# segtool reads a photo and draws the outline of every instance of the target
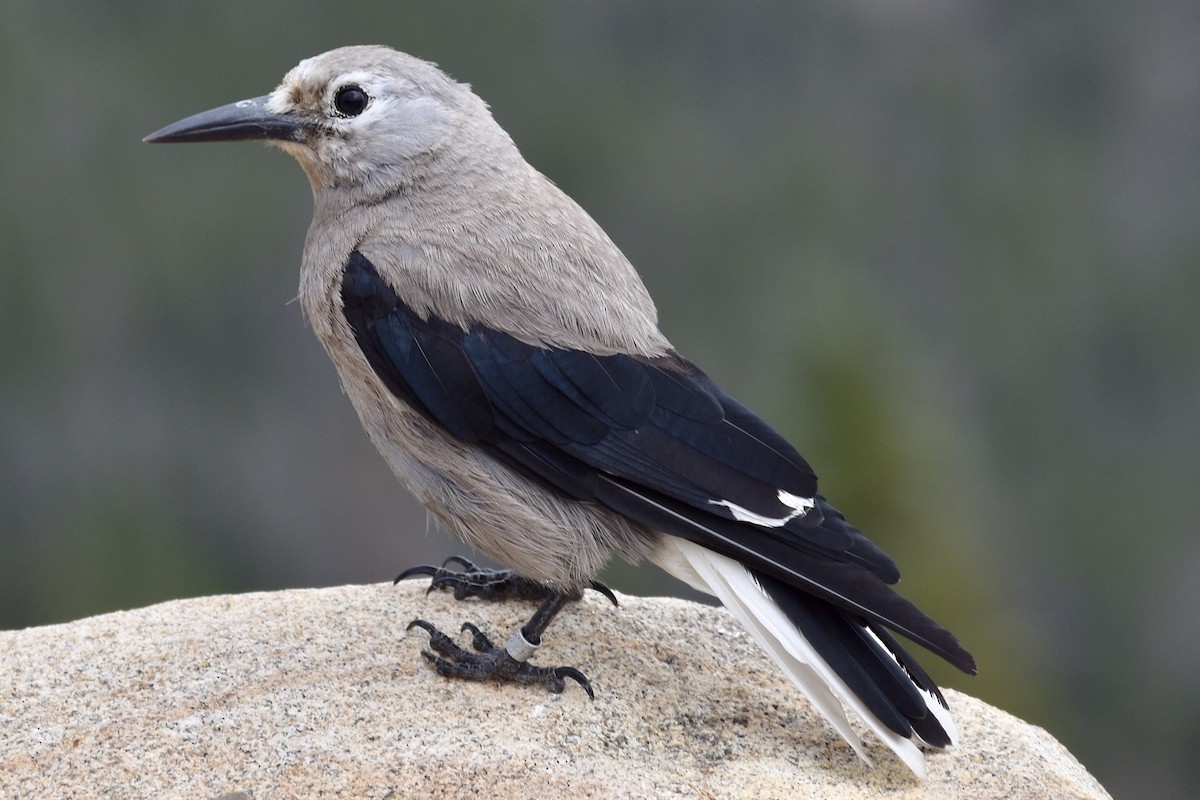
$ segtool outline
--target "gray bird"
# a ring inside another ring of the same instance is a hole
[[[920,746],[953,746],[957,735],[942,694],[892,633],[899,633],[973,675],[976,663],[955,637],[890,588],[900,577],[895,564],[818,493],[815,472],[787,441],[676,351],[658,328],[655,306],[632,265],[589,215],[527,162],[478,96],[430,63],[379,45],[338,49],[300,62],[271,94],[196,114],[146,137],[151,143],[263,139],[296,157],[312,184],[315,209],[303,256],[299,293],[305,317],[327,351],[370,438],[398,477],[442,525],[510,570],[489,572],[457,558],[461,571],[421,566],[404,574],[428,574],[460,596],[537,596],[544,600],[530,621],[499,647],[468,622],[475,650],[466,650],[423,619],[411,623],[431,634],[429,658],[443,675],[539,684],[561,692],[566,677],[592,688],[578,670],[528,663],[551,619],[586,587],[613,553],[635,564],[645,558],[719,600],[863,758],[867,758],[843,708],[848,705],[918,776],[926,773]]]

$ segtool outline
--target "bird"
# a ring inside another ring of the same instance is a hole
[[[629,259],[583,209],[526,160],[479,96],[432,63],[381,45],[343,47],[303,60],[270,93],[189,116],[144,138],[148,142],[265,141],[296,158],[312,185],[314,212],[302,256],[299,297],[305,318],[326,350],[366,432],[398,478],[441,526],[503,566],[492,571],[460,558],[408,570],[461,597],[523,597],[541,600],[533,617],[500,646],[470,622],[471,650],[421,618],[409,624],[430,634],[426,656],[443,676],[538,685],[560,692],[570,679],[595,696],[587,677],[575,667],[540,667],[530,661],[554,617],[589,587],[613,595],[594,578],[613,555],[634,563],[648,560],[723,604],[770,658],[864,760],[871,763],[847,712],[848,708],[918,776],[926,776],[924,750],[954,747],[959,737],[942,691],[896,638],[900,634],[973,676],[976,661],[955,636],[894,590],[900,575],[894,561],[820,494],[814,469],[784,437],[677,351],[659,328],[655,304]]]

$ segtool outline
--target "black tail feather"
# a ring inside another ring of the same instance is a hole
[[[944,705],[945,701],[927,675],[887,631],[839,608],[812,596],[771,576],[754,571],[754,578],[828,664],[881,723],[901,736],[910,737],[914,734],[930,746],[943,747],[951,743],[950,735],[928,707],[922,688]]]

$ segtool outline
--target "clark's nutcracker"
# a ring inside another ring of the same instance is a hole
[[[475,651],[464,650],[423,619],[412,622],[431,634],[429,658],[443,675],[536,683],[561,692],[566,677],[592,688],[575,669],[537,667],[527,662],[552,618],[587,586],[612,553],[635,563],[646,557],[703,592],[716,596],[860,755],[866,756],[842,706],[850,706],[916,774],[925,774],[920,744],[940,749],[955,743],[956,731],[938,687],[892,635],[899,633],[973,675],[975,662],[955,637],[890,588],[900,576],[892,560],[818,493],[815,472],[786,440],[677,352],[658,329],[655,306],[631,264],[586,212],[525,161],[479,97],[429,63],[382,46],[340,48],[303,61],[269,94],[191,116],[146,137],[151,143],[263,139],[296,157],[312,183],[315,211],[303,256],[299,295],[305,316],[332,359],[366,431],[396,474],[441,524],[512,571],[487,571],[458,558],[459,569],[415,567],[460,596],[536,595],[544,600],[532,619],[501,648],[470,624]]]

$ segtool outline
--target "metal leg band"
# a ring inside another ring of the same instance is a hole
[[[521,663],[527,661],[537,650],[539,645],[530,643],[526,638],[522,630],[518,628],[505,645],[505,649],[509,656],[516,662]]]

